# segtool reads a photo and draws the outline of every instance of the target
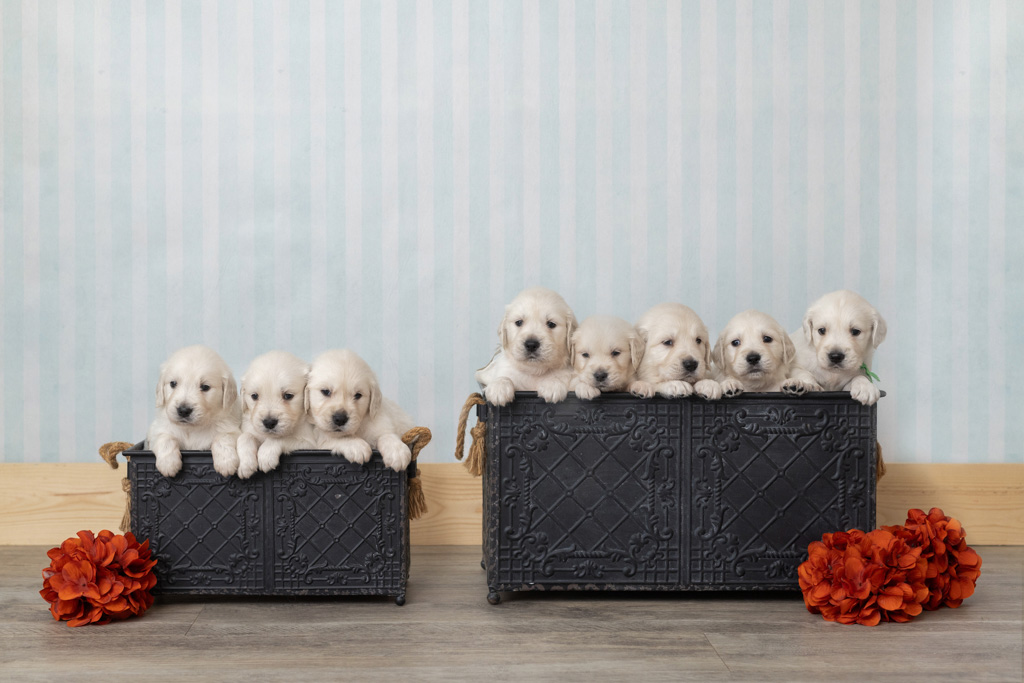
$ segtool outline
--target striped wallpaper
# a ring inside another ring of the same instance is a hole
[[[157,366],[175,348],[192,342],[211,344],[240,375],[255,354],[285,348],[307,359],[330,347],[353,347],[375,367],[386,392],[435,432],[425,461],[451,461],[457,408],[474,386],[472,373],[490,357],[503,304],[525,285],[544,284],[562,292],[580,318],[603,311],[632,319],[660,300],[680,300],[700,311],[714,334],[739,309],[761,307],[795,330],[808,301],[831,289],[853,287],[878,305],[890,327],[874,366],[888,395],[879,405],[881,437],[890,461],[1024,462],[1024,374],[1019,352],[1024,323],[1024,3],[1005,0],[892,2],[612,1],[477,0],[211,2],[0,0],[0,235],[3,315],[0,321],[0,457],[7,461],[95,461],[100,442],[141,439],[152,416]]]

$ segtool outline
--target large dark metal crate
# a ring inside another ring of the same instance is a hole
[[[818,393],[798,398],[777,394],[752,394],[710,402],[698,398],[641,400],[626,394],[605,394],[590,402],[571,397],[559,404],[546,404],[532,392],[520,392],[508,406],[479,405],[476,413],[486,424],[486,463],[483,477],[484,559],[491,603],[499,601],[499,591],[552,590],[798,590],[796,568],[806,556],[807,544],[829,531],[875,527],[877,408],[863,406],[842,392]]]
[[[131,530],[139,540],[148,539],[157,561],[157,592],[164,594],[210,595],[370,595],[393,596],[398,604],[404,604],[409,570],[408,472],[396,472],[386,467],[377,452],[367,465],[355,465],[324,451],[298,451],[282,456],[280,466],[270,473],[257,473],[247,480],[219,475],[213,468],[209,451],[184,451],[182,472],[170,479],[156,471],[154,454],[139,445],[123,453],[129,458],[128,475],[131,486]]]

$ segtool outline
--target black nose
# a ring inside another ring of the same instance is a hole
[[[177,408],[177,412],[178,416],[182,418],[186,418],[190,416],[193,411],[193,407],[184,404],[180,404]]]
[[[344,426],[348,421],[349,417],[346,412],[338,412],[333,414],[332,419],[334,425],[338,427]]]
[[[831,363],[837,365],[843,362],[845,358],[845,354],[837,351],[833,351],[828,354],[828,357]]]
[[[602,370],[593,373],[594,379],[598,382],[603,382],[607,379],[608,375],[607,371]]]
[[[760,354],[752,352],[746,356],[746,360],[749,365],[753,366],[758,364],[761,359]]]
[[[278,422],[278,418],[268,417],[263,419],[262,423],[266,429],[273,429],[277,426]]]
[[[692,372],[696,371],[699,366],[699,362],[693,359],[688,359],[682,363],[684,369],[688,372]]]
[[[536,339],[531,338],[524,341],[524,346],[528,352],[532,353],[538,350],[540,346],[540,341]]]

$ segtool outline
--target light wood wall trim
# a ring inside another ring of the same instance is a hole
[[[126,467],[113,471],[105,463],[0,463],[0,545],[28,544],[35,545],[56,544],[81,529],[117,529],[123,513],[125,497],[120,486]],[[889,463],[887,474],[878,485],[878,525],[903,523],[908,508],[940,507],[963,523],[971,545],[1024,545],[1024,464],[909,464]],[[479,545],[481,538],[481,480],[471,477],[460,463],[420,464],[429,513],[412,523],[412,543],[422,545]]]

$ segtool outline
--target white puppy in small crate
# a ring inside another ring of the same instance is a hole
[[[308,396],[305,390],[310,366],[292,354],[285,351],[270,351],[253,360],[241,379],[242,411],[242,433],[237,442],[237,450],[239,459],[238,476],[246,479],[258,470],[269,472],[278,466],[282,453],[315,447],[313,427],[306,418]]]
[[[793,342],[785,331],[775,319],[760,311],[748,310],[733,317],[720,335],[712,352],[712,357],[723,392],[727,396],[735,396],[745,392],[782,392],[792,395],[800,395],[818,388],[810,374],[797,367]]]
[[[874,351],[886,337],[887,326],[881,315],[860,295],[846,289],[825,294],[810,306],[805,315],[801,331],[793,333],[798,365],[810,373],[824,391],[849,391],[852,398],[865,405],[872,405],[880,398],[881,392],[871,381],[868,375]]]
[[[581,323],[571,336],[570,351],[574,373],[570,388],[578,398],[589,400],[604,392],[619,392],[629,390],[635,379],[635,374],[643,353],[643,342],[633,326],[626,321],[613,316],[590,316]]]
[[[513,400],[516,391],[536,391],[546,402],[560,402],[566,397],[573,374],[569,353],[569,341],[576,326],[575,316],[563,298],[552,290],[539,287],[525,290],[515,297],[506,307],[504,316],[498,328],[500,348],[488,365],[476,372],[475,380],[484,386],[484,396],[492,404],[502,406]]]
[[[629,391],[640,398],[652,398],[656,393],[668,397],[682,397],[696,394],[706,399],[716,400],[722,397],[722,390],[718,382],[711,378],[711,344],[708,331],[700,317],[689,307],[676,303],[664,303],[655,306],[642,315],[635,326],[645,345],[635,381]]]
[[[395,402],[383,397],[376,376],[362,358],[350,350],[332,350],[321,354],[312,363],[306,387],[310,421],[314,427],[317,447],[328,450],[356,464],[367,463],[375,447],[380,452],[385,465],[397,471],[406,470],[411,460],[411,451],[401,438],[415,423]]]
[[[147,447],[154,452],[156,468],[165,476],[174,477],[182,467],[181,450],[211,450],[215,470],[225,477],[236,473],[239,463],[236,446],[240,431],[241,413],[235,381],[229,367],[217,353],[208,347],[197,345],[179,349],[161,365],[160,376],[156,389],[156,407],[158,411],[148,431],[146,442]]]

